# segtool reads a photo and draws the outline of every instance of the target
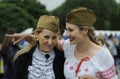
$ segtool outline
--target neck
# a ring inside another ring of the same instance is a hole
[[[82,53],[83,52],[89,51],[89,50],[93,48],[94,44],[93,42],[89,41],[84,41],[86,42],[82,42],[76,45],[76,50],[77,50]]]
[[[91,41],[87,42],[84,42],[80,44],[77,45],[75,49],[75,57],[80,60],[86,57],[89,57],[90,58],[96,54],[101,48],[101,46],[97,45]]]

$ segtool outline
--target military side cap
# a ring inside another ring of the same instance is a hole
[[[96,20],[96,16],[94,14],[92,10],[84,7],[79,7],[77,8],[76,8],[70,11],[67,15],[66,20],[68,23],[80,26],[93,26],[93,24],[94,24]]]
[[[37,28],[41,28],[49,30],[55,32],[57,32],[59,28],[59,18],[55,16],[52,16],[44,15],[40,17],[38,21]]]

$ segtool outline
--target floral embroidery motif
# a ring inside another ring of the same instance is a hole
[[[76,71],[75,70],[76,76],[77,76],[80,68],[83,62],[89,61],[91,59],[88,57],[83,58],[79,63],[78,63]]]
[[[109,79],[113,78],[116,74],[116,72],[114,64],[111,66],[111,67],[104,71],[97,72],[97,77],[100,79]]]
[[[72,66],[70,66],[70,70],[73,70],[75,68]]]
[[[89,70],[87,67],[84,71],[88,72]]]

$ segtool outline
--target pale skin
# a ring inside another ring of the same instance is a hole
[[[97,45],[90,40],[87,34],[88,33],[88,29],[86,28],[82,30],[79,30],[78,26],[67,23],[66,24],[66,35],[69,37],[71,45],[72,44],[76,44],[75,55],[75,57],[79,60],[84,59],[82,58],[89,57],[90,58],[96,54],[96,52],[98,52],[101,48],[101,46]]]
[[[55,46],[57,42],[57,33],[55,33],[49,30],[43,29],[41,32],[36,34],[37,38],[39,42],[39,46],[40,48],[38,49],[46,53],[52,50]]]
[[[72,44],[76,44],[77,45],[75,51],[76,49],[75,53],[75,57],[79,60],[80,60],[85,57],[88,56],[86,57],[91,57],[95,55],[97,53],[94,53],[98,51],[102,48],[101,47],[95,44],[89,40],[88,36],[86,36],[86,35],[88,31],[88,29],[87,29],[80,31],[77,26],[72,25],[68,23],[66,25],[66,35],[69,37],[71,45]],[[19,42],[24,39],[31,43],[31,41],[36,37],[34,35],[30,34],[19,34],[7,35],[7,34],[5,35],[11,37],[15,40],[13,40],[14,45],[15,44]],[[95,77],[94,76],[88,75],[87,75],[88,74],[81,76],[80,75],[79,79],[99,79]],[[88,50],[85,49],[86,47],[87,49]],[[16,39],[17,37],[17,40],[14,39]],[[89,50],[89,54],[88,52]],[[83,52],[85,53],[82,53]]]

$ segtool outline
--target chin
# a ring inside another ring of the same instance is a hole
[[[52,51],[50,50],[46,50],[43,52],[47,52],[45,53]]]
[[[46,49],[46,52],[50,52],[53,48],[51,49]]]

